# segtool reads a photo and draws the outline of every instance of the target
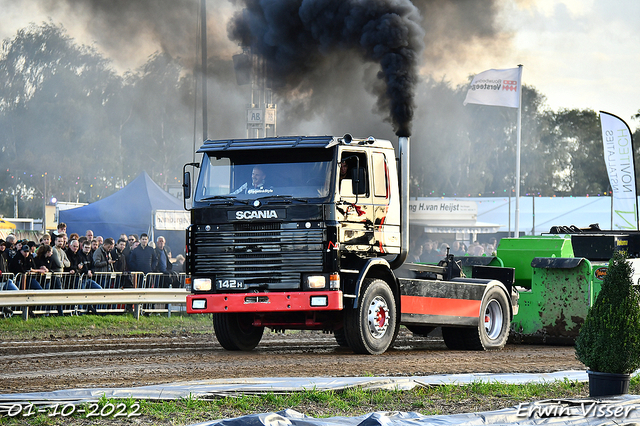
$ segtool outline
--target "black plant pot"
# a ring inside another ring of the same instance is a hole
[[[629,387],[630,374],[620,374],[596,372],[587,370],[589,381],[589,393],[591,397],[600,397],[627,394]]]

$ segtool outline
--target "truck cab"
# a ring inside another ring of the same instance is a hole
[[[390,141],[372,138],[356,139],[348,134],[342,137],[323,136],[307,137],[302,136],[205,141],[199,151],[203,156],[195,189],[191,192],[189,172],[185,172],[185,198],[191,197],[191,224],[187,231],[186,269],[192,280],[192,293],[187,298],[187,313],[212,313],[216,338],[228,350],[251,350],[259,343],[265,327],[275,330],[294,329],[315,329],[334,333],[339,344],[350,347],[357,353],[377,354],[384,352],[393,342],[400,326],[400,308],[403,292],[403,277],[409,278],[407,288],[416,289],[424,268],[415,266],[397,276],[393,271],[405,262],[407,242],[406,198],[403,202],[396,154]],[[443,280],[445,268],[436,266],[434,277]],[[422,303],[430,293],[421,290],[417,296]],[[465,325],[477,326],[479,314]],[[417,316],[412,313],[408,317],[415,323]]]

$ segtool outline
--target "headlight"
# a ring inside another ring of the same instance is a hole
[[[325,288],[326,284],[326,280],[325,276],[320,275],[322,276],[308,276],[307,279],[307,284],[310,289],[321,289]]]
[[[196,291],[210,291],[212,286],[211,285],[211,279],[207,278],[193,278],[192,280],[193,290]]]
[[[328,306],[328,300],[327,296],[312,296],[310,299],[310,306],[315,307],[323,307]]]
[[[192,302],[192,309],[196,310],[205,309],[206,307],[206,300],[204,299],[193,299]]]

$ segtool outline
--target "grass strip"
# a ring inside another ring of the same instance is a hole
[[[211,333],[213,329],[211,315],[199,315],[173,314],[171,316],[155,314],[148,316],[142,316],[137,320],[131,315],[90,315],[57,317],[53,316],[48,317],[42,316],[31,318],[26,321],[19,317],[13,317],[0,320],[0,340],[4,341],[78,337],[101,336],[124,336],[159,335],[181,333]]]

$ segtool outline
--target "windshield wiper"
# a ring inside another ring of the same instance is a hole
[[[259,197],[258,200],[268,200],[272,199],[284,202],[289,203],[293,200],[301,202],[308,203],[308,199],[294,197],[291,195],[269,195],[267,196]]]
[[[199,201],[203,202],[207,201],[216,200],[223,200],[229,202],[231,205],[235,200],[244,204],[248,204],[248,201],[244,200],[238,200],[236,196],[234,195],[212,195],[214,196],[210,196],[203,198],[202,197]]]

